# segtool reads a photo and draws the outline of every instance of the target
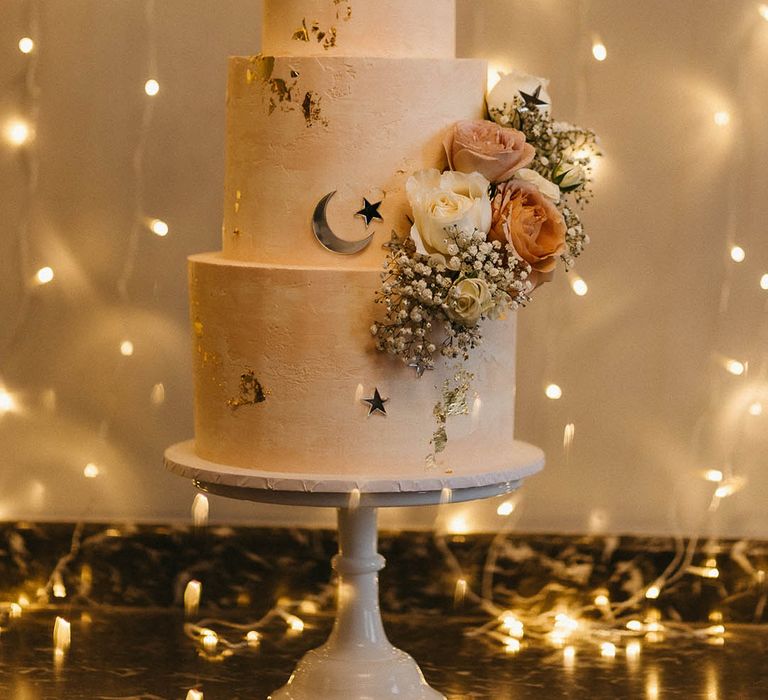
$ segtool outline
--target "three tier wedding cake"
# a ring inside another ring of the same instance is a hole
[[[513,92],[486,106],[487,63],[455,57],[455,0],[265,0],[262,54],[230,58],[227,95],[226,170],[222,251],[191,256],[189,263],[191,321],[193,326],[196,453],[211,462],[274,472],[392,477],[501,470],[514,437],[516,308],[551,270],[556,259],[577,256],[585,239],[574,213],[560,201],[561,193],[580,190],[587,181],[577,155],[564,166],[526,142],[526,130],[543,123],[574,149],[548,115],[546,82],[519,76]]]

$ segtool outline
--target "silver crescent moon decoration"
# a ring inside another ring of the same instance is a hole
[[[316,207],[313,215],[312,224],[314,235],[322,246],[328,250],[335,253],[348,255],[357,253],[365,249],[371,242],[374,236],[373,233],[363,239],[356,241],[350,241],[342,239],[336,236],[328,224],[326,214],[327,204],[337,191],[332,191],[323,197]]]

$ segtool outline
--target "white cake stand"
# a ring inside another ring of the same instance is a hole
[[[168,447],[165,453],[165,466],[175,474],[192,479],[195,486],[202,491],[231,498],[274,504],[338,508],[339,552],[331,562],[338,575],[337,613],[333,630],[327,642],[304,656],[285,686],[271,695],[269,700],[446,700],[442,694],[429,687],[415,661],[407,654],[391,645],[384,630],[379,607],[378,574],[386,562],[377,551],[377,507],[431,505],[487,498],[515,491],[525,478],[539,471],[544,465],[544,453],[539,449],[524,442],[514,442],[505,458],[506,468],[502,470],[451,475],[438,472],[381,479],[266,472],[223,465],[201,459],[195,453],[193,440]]]

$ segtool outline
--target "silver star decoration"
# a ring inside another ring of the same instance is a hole
[[[365,398],[361,400],[369,405],[369,409],[368,416],[369,416],[378,411],[383,415],[387,415],[384,404],[390,399],[383,399],[380,394],[378,388],[375,388],[373,398]]]
[[[416,373],[419,378],[423,376],[424,372],[427,370],[433,370],[434,368],[423,363],[419,361],[414,361],[407,366],[415,369]]]

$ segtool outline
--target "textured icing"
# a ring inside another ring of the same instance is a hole
[[[458,120],[483,116],[486,63],[478,60],[440,59],[329,58],[266,59],[257,57],[230,59],[226,148],[227,162],[224,209],[223,250],[228,258],[283,264],[299,263],[320,266],[379,266],[383,258],[381,247],[393,229],[404,235],[408,228],[404,183],[412,171],[444,165],[442,141],[445,131]],[[362,253],[346,258],[324,250],[313,237],[310,225],[313,211],[322,197],[335,189],[336,193],[328,209],[328,220],[338,237],[356,240],[376,231],[372,244]],[[363,205],[363,197],[382,203],[383,222],[372,222],[370,229],[355,214]]]
[[[486,466],[491,470],[504,467],[505,453],[513,444],[515,381],[515,317],[486,325],[486,340],[467,367],[476,374],[468,402],[470,414],[448,418],[448,447],[431,470],[425,465],[432,435],[437,426],[432,410],[441,397],[443,381],[455,372],[441,361],[437,369],[417,379],[413,370],[374,349],[369,327],[378,309],[373,298],[380,281],[378,272],[364,269],[315,269],[305,266],[271,266],[228,261],[219,254],[202,254],[190,258],[190,294],[194,352],[196,452],[205,459],[236,466],[297,473],[364,474],[395,476],[424,469],[425,475]],[[257,378],[265,399],[232,406],[232,398],[241,399],[243,376]],[[387,415],[370,415],[361,398],[370,397],[376,387],[386,399]]]
[[[431,57],[446,58],[455,56],[455,0],[264,0],[264,18],[262,44],[264,53],[285,56],[322,55],[384,57]]]

